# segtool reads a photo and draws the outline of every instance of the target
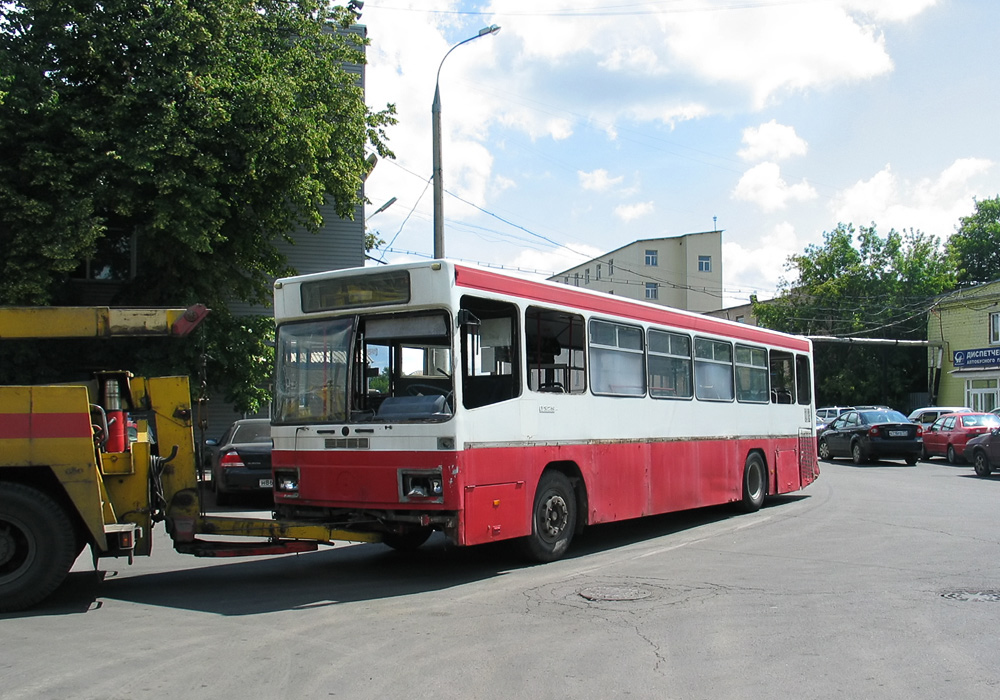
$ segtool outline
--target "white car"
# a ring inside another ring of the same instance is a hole
[[[973,409],[966,407],[944,406],[936,406],[934,407],[925,407],[916,409],[907,416],[909,420],[924,426],[928,426],[933,423],[941,416],[951,413],[955,413],[972,412]]]

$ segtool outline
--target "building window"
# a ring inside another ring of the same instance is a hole
[[[658,251],[654,249],[647,249],[645,252],[645,265],[650,266],[657,266],[658,262]]]
[[[608,263],[608,273],[609,277],[613,276],[614,274],[614,260],[609,258]]]
[[[585,279],[585,284],[589,285],[591,280],[590,270],[591,269],[587,268],[584,273]]]
[[[1000,313],[991,313],[990,317],[989,340],[990,344],[1000,344]]]
[[[580,277],[579,272],[575,272],[574,275],[574,286],[579,286]]]
[[[94,256],[85,259],[72,276],[78,278],[111,282],[122,282],[136,278],[136,242],[134,236],[110,232],[96,243]]]
[[[711,255],[698,255],[698,268],[699,272],[711,272],[712,265],[711,262]]]
[[[564,276],[564,284],[568,285],[569,283],[569,276],[567,275],[568,276]]]
[[[602,266],[599,262],[596,266],[595,274],[596,280],[600,280],[602,275]]]
[[[658,300],[658,284],[654,282],[649,282],[645,284],[645,298],[648,300]]]

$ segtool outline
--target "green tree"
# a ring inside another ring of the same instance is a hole
[[[803,253],[790,256],[785,266],[793,277],[782,281],[777,298],[754,304],[754,312],[761,326],[804,335],[862,339],[919,340],[926,338],[926,309],[932,297],[954,287],[954,274],[937,238],[918,232],[901,233],[891,230],[883,239],[874,226],[858,228],[840,223],[833,231],[825,232],[822,245],[809,245]],[[908,405],[908,393],[925,390],[926,349],[905,350],[900,347],[816,342],[815,351],[817,401],[828,404],[888,403],[899,408]]]
[[[268,303],[271,278],[291,272],[274,244],[300,227],[313,232],[321,225],[320,204],[331,201],[338,215],[350,218],[359,201],[368,150],[390,157],[384,129],[394,122],[392,104],[380,112],[367,109],[354,67],[364,62],[364,40],[349,29],[353,14],[316,0],[86,0],[82,2],[19,0],[5,5],[0,37],[0,244],[5,254],[0,264],[0,304],[74,303],[72,279],[85,261],[137,260],[135,278],[118,275],[123,266],[110,264],[95,273],[120,282],[117,305],[183,305],[202,301],[217,310],[203,331],[202,347],[212,359],[212,375],[226,378],[223,386],[245,411],[255,409],[263,394],[244,390],[258,380],[269,337],[257,319],[235,319],[224,310],[229,302]],[[165,350],[137,353],[153,369],[173,363]],[[19,371],[5,362],[5,375]]]
[[[958,271],[958,285],[962,287],[971,286],[1000,279],[1000,196],[975,202],[975,212],[968,216],[962,217],[956,232],[948,241],[947,250],[954,261]]]

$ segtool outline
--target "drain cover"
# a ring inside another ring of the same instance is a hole
[[[944,598],[962,601],[985,602],[1000,602],[1000,590],[958,590],[954,591],[950,591],[940,594]]]
[[[633,601],[648,598],[652,591],[634,586],[626,586],[604,585],[601,586],[593,586],[582,589],[577,593],[582,597],[591,601]]]

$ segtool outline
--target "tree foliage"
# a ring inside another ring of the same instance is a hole
[[[823,244],[808,246],[804,253],[790,256],[785,268],[794,275],[783,283],[776,299],[753,304],[759,325],[787,332],[813,336],[917,340],[926,338],[926,309],[932,297],[954,287],[954,274],[938,239],[919,232],[899,233],[892,229],[883,239],[874,227],[841,225],[824,234]],[[816,342],[815,349],[817,400],[825,404],[889,403],[894,406],[907,406],[909,392],[926,390],[923,367],[926,351],[922,348],[910,351],[896,347]]]
[[[961,218],[957,231],[948,241],[947,249],[957,268],[957,281],[959,286],[964,287],[994,281],[1000,278],[1000,195],[991,199],[976,201],[974,214]]]
[[[388,157],[384,129],[394,122],[392,105],[378,112],[367,109],[354,67],[364,62],[363,39],[349,30],[352,14],[317,0],[82,0],[20,0],[5,4],[0,30],[0,165],[0,304],[75,303],[83,261],[113,261],[88,275],[119,282],[114,305],[184,305],[200,301],[218,310],[205,328],[216,375],[227,377],[229,392],[239,399],[240,382],[252,381],[260,355],[243,355],[249,348],[226,333],[251,333],[259,349],[266,345],[258,320],[239,321],[223,311],[230,301],[268,304],[271,278],[291,272],[274,244],[298,228],[315,232],[321,223],[320,204],[331,201],[338,215],[350,218],[360,198],[368,148]],[[243,395],[240,407],[252,410],[254,401]],[[121,274],[134,257],[135,275]]]

